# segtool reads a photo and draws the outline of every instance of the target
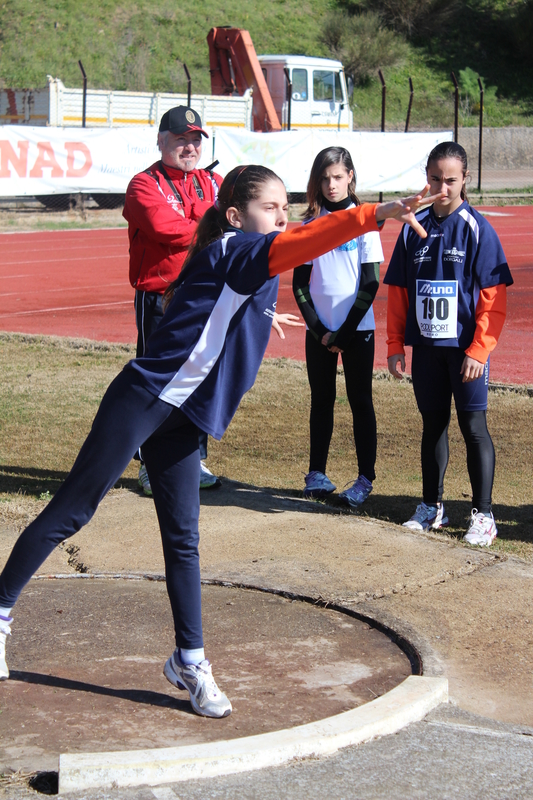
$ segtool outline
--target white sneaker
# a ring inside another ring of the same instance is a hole
[[[463,538],[463,540],[472,545],[483,546],[490,546],[497,536],[497,529],[492,512],[488,515],[477,511],[477,509],[472,509],[470,522],[467,532]]]
[[[165,664],[163,672],[168,681],[178,688],[188,690],[192,707],[197,714],[208,717],[221,718],[231,715],[232,707],[230,702],[224,693],[220,691],[212,675],[211,664],[206,659],[197,665],[186,665],[181,662],[179,654],[175,651]]]
[[[449,519],[445,515],[444,507],[442,503],[435,505],[428,505],[423,502],[418,505],[414,514],[407,522],[403,523],[403,526],[416,531],[424,531],[431,528],[435,530],[449,523]]]
[[[0,617],[0,681],[8,679],[9,675],[9,670],[6,661],[6,644],[7,636],[11,634],[10,625],[12,621],[12,618],[7,618]]]
[[[143,491],[146,496],[152,497],[152,492],[146,466],[142,463],[139,470],[138,481],[138,485]]]
[[[203,460],[200,463],[200,489],[214,488],[218,488],[222,485],[220,479],[211,472],[207,467]]]

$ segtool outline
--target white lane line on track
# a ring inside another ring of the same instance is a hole
[[[78,260],[85,262],[88,261],[111,259],[117,260],[123,258],[126,262],[128,259],[128,254],[123,252],[115,255],[114,254],[93,256],[85,256],[79,259],[67,258],[61,258],[45,259],[21,261],[3,261],[4,266],[12,266],[32,264],[36,264],[40,267],[46,264],[55,264],[63,262],[74,263]]]
[[[126,242],[122,242],[99,244],[88,243],[84,245],[74,245],[66,247],[64,243],[55,243],[58,250],[71,252],[80,251],[85,251],[90,250],[91,252],[99,250],[103,250],[110,251],[112,248],[124,252],[127,245],[127,240]],[[43,247],[35,248],[28,248],[21,243],[20,248],[20,253],[26,255],[34,253],[38,254],[43,252]],[[9,255],[17,255],[17,249],[13,246],[8,249]],[[50,243],[45,246],[50,247],[52,243]]]
[[[21,316],[27,316],[57,312],[80,310],[94,308],[104,308],[113,306],[130,305],[132,300],[107,303],[100,303],[83,305],[49,308],[32,310],[28,311],[15,312],[4,314],[0,314],[0,318],[9,318]]]
[[[4,235],[9,236],[19,235],[24,236],[35,236],[41,234],[45,235],[56,234],[60,234],[65,235],[75,233],[81,233],[85,235],[93,233],[113,232],[122,231],[127,231],[127,224],[115,227],[95,228],[90,229],[86,228],[79,229],[71,228],[63,230],[59,229],[47,231],[3,231],[0,233],[0,237]],[[78,239],[81,237],[75,237]]]
[[[46,294],[59,293],[64,294],[68,292],[75,292],[94,293],[98,290],[105,290],[120,287],[125,290],[130,288],[126,282],[123,281],[114,283],[85,286],[79,286],[77,285],[64,287],[45,288],[39,287],[33,290],[21,289],[9,292],[0,292],[0,298],[19,295],[23,290],[25,299],[34,294],[38,294],[41,296]],[[133,303],[134,299],[132,294],[131,301]]]

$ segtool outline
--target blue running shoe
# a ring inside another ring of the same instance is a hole
[[[443,504],[439,503],[436,505],[429,505],[422,502],[417,506],[415,513],[407,522],[403,523],[403,526],[415,531],[425,531],[429,529],[436,530],[448,524],[449,520],[445,513]]]
[[[365,477],[360,475],[353,484],[353,485],[339,494],[339,499],[352,508],[356,508],[362,505],[366,501],[373,489],[372,483]]]
[[[305,487],[303,492],[304,498],[320,498],[325,497],[335,491],[336,487],[327,477],[324,473],[317,471],[310,471],[305,477]]]

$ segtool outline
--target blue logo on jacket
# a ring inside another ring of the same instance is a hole
[[[336,248],[337,250],[342,251],[351,251],[356,250],[358,246],[357,243],[357,239],[353,239],[343,244]]]

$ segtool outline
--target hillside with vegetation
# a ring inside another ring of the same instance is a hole
[[[207,33],[212,26],[227,25],[249,29],[257,53],[297,53],[341,58],[354,86],[352,101],[356,128],[379,129],[381,118],[381,86],[377,69],[381,69],[387,85],[386,130],[403,130],[409,99],[409,77],[415,87],[410,129],[449,128],[453,126],[453,85],[449,74],[453,70],[460,84],[460,126],[476,126],[479,119],[479,77],[485,89],[484,120],[486,126],[533,125],[533,0],[449,0],[445,5],[439,0],[305,0],[225,0],[223,11],[215,0],[101,0],[0,0],[0,88],[38,88],[46,85],[46,75],[61,78],[65,85],[76,87],[83,85],[78,60],[82,61],[91,88],[143,91],[186,92],[185,62],[191,74],[193,93],[210,93]]]

